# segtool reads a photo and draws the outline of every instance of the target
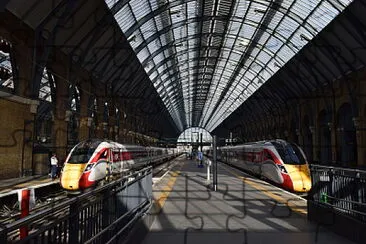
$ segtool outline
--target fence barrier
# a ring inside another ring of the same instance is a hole
[[[312,188],[309,195],[308,202],[308,219],[318,223],[317,227],[324,226],[339,234],[359,243],[364,243],[366,236],[366,171],[354,169],[349,169],[316,165],[310,165],[312,181]]]
[[[125,177],[80,195],[71,197],[63,201],[52,204],[45,209],[21,219],[0,227],[0,243],[74,243],[107,243],[118,242],[124,239],[136,220],[146,212],[150,207],[152,203],[152,168],[148,167]],[[28,228],[28,236],[21,239],[19,237],[19,228]]]
[[[312,190],[310,195],[312,201],[332,207],[336,211],[340,213],[356,219],[366,224],[366,171],[364,171],[353,169],[349,169],[316,165],[311,165]]]

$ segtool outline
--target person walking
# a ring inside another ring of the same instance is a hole
[[[51,177],[53,181],[56,178],[57,174],[58,159],[57,158],[55,152],[52,156],[50,162],[51,160]]]

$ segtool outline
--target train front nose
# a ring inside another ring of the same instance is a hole
[[[68,163],[64,165],[63,171],[60,182],[62,187],[63,188],[67,190],[73,191],[79,189],[79,182],[84,170],[86,166],[86,164],[72,164]]]
[[[307,167],[307,165],[302,165],[300,166],[293,166],[289,174],[293,183],[293,191],[298,192],[306,192],[310,191],[311,187],[311,180],[309,171]]]

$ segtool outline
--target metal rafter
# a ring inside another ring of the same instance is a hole
[[[238,0],[234,1],[216,0],[202,0],[198,1],[188,0],[123,0],[117,1],[105,0],[117,23],[128,40],[143,68],[146,75],[157,91],[179,130],[192,126],[201,126],[211,131],[241,105],[267,81],[271,79],[284,79],[283,88],[276,88],[275,94],[282,102],[290,97],[301,97],[318,88],[323,79],[327,80],[337,67],[334,61],[337,57],[322,59],[319,64],[325,66],[324,71],[319,67],[310,72],[303,69],[309,60],[298,60],[299,68],[290,67],[284,68],[286,63],[295,55],[335,17],[344,10],[351,0],[326,1],[298,0],[289,2],[281,0],[266,1],[260,0]],[[94,68],[108,75],[113,81],[115,91],[138,93],[136,81],[146,79],[145,75],[128,75],[122,79],[117,78],[125,72],[113,72],[112,52],[104,52]],[[272,101],[266,101],[265,110],[271,107]],[[338,68],[352,70],[351,66],[338,66]],[[121,50],[115,57],[120,57],[125,53]],[[314,74],[317,75],[304,82],[305,78]],[[348,49],[348,44],[340,41],[341,45]],[[354,32],[347,30],[350,35],[356,37]],[[268,94],[268,90],[263,90],[264,94]],[[364,37],[360,33],[357,38]],[[284,70],[276,74],[282,67]],[[244,50],[237,46],[241,44]],[[362,58],[357,60],[362,64]],[[326,53],[330,50],[321,50]],[[328,68],[327,63],[332,64]]]

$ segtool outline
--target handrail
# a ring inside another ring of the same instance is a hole
[[[83,199],[91,196],[95,194],[118,185],[122,182],[126,180],[126,178],[137,176],[139,176],[132,181],[126,181],[124,185],[120,188],[123,189],[137,181],[146,175],[139,175],[139,173],[146,172],[152,169],[151,166],[146,169],[141,170],[137,171],[130,175],[124,177],[113,182],[107,184],[94,190],[72,198],[64,201],[56,205],[51,208],[46,209],[30,215],[26,217],[5,225],[5,229],[0,227],[0,233],[6,229],[16,229],[24,225],[32,222],[41,216],[44,216],[50,213],[55,211],[60,210],[74,203],[79,202]]]
[[[131,212],[135,212],[139,209],[146,205],[147,201],[148,202],[152,203],[148,200],[140,204],[133,209],[123,215],[110,224],[109,226],[105,228],[97,234],[90,239],[83,243],[87,244],[92,242],[100,236],[106,233],[111,227],[112,226],[116,225],[119,222],[131,214]],[[131,222],[130,220],[129,223]],[[129,225],[128,223],[127,225]]]
[[[334,169],[344,171],[350,172],[354,172],[365,173],[366,175],[366,170],[354,168],[346,168],[334,166],[323,165],[315,164],[309,164],[310,167],[329,169]]]
[[[99,195],[98,200],[103,206],[103,208],[108,208],[108,204],[104,206],[104,201],[116,201],[120,202],[122,198],[117,193],[123,191],[130,186],[152,174],[152,167],[150,166],[134,172],[117,180],[114,181],[83,194],[63,201],[50,206],[50,207],[8,224],[0,226],[0,241],[6,241],[10,232],[14,235],[14,231],[24,226],[29,226],[34,223],[56,213],[60,213],[62,211],[69,210],[70,212],[65,213],[64,217],[61,216],[64,221],[68,219],[71,221],[69,225],[73,222],[69,219],[74,217],[75,211],[72,206],[81,206],[81,211],[93,206],[95,201],[90,202],[85,200],[89,199],[97,194]],[[150,197],[152,193],[146,194],[144,189],[143,191],[144,194],[140,196],[142,203],[137,206],[130,206],[134,209],[129,209],[126,213],[114,212],[115,218],[120,219],[132,214],[143,205],[147,204],[151,201]],[[43,234],[48,229],[36,228],[36,233]],[[60,218],[51,223],[52,226],[57,226]],[[108,228],[115,223],[110,223],[108,222]],[[80,219],[81,222],[86,220]],[[122,213],[122,217],[118,215]],[[130,189],[136,189],[135,187]],[[109,195],[105,195],[106,192]]]
[[[366,171],[358,169],[352,169],[329,166],[317,165],[310,165],[312,184],[312,188],[309,200],[332,208],[343,212],[339,213],[350,217],[366,223]]]

